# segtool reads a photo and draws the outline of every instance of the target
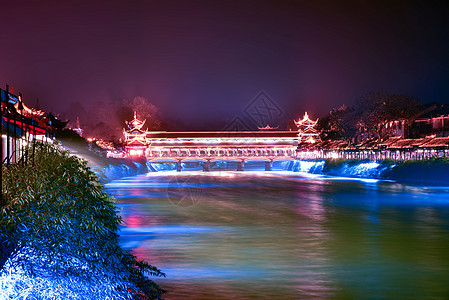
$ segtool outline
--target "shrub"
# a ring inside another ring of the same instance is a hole
[[[107,282],[111,287],[111,295],[116,298],[129,298],[132,294],[139,299],[160,299],[165,291],[145,275],[166,276],[160,270],[144,262],[140,262],[132,255],[124,252],[119,245],[117,232],[121,219],[118,215],[112,198],[107,195],[95,175],[87,166],[87,162],[69,154],[52,145],[37,145],[33,164],[14,164],[2,167],[2,199],[0,203],[0,270],[5,271],[6,267],[23,269],[28,276],[47,278],[76,278],[87,285],[93,282]]]

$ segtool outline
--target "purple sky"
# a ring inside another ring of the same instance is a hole
[[[260,91],[265,91],[282,110],[284,120],[301,116],[306,109],[315,117],[321,117],[333,108],[352,103],[365,92],[380,91],[414,96],[426,102],[449,103],[449,10],[444,1],[356,1],[341,3],[337,1],[152,1],[147,0],[115,1],[25,1],[15,0],[1,6],[0,85],[4,88],[7,83],[24,96],[25,103],[33,107],[38,96],[42,108],[57,113],[67,111],[71,102],[79,102],[87,108],[89,103],[97,101],[108,103],[141,96],[149,99],[166,118],[195,127],[207,129],[206,123],[225,123],[237,116],[241,116],[245,108]]]

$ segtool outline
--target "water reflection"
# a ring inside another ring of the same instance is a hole
[[[122,244],[140,258],[148,260],[166,272],[168,277],[159,282],[170,291],[166,299],[252,299],[256,298],[275,299],[308,299],[312,297],[321,299],[376,298],[442,298],[449,293],[449,263],[446,258],[449,251],[449,187],[411,187],[389,182],[357,179],[353,180],[315,175],[311,176],[289,172],[182,172],[178,173],[158,173],[119,180],[107,185],[108,193],[117,197],[124,223],[121,233]]]

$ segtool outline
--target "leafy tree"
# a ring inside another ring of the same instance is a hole
[[[146,125],[143,127],[152,130],[158,130],[168,125],[161,123],[161,117],[158,108],[147,99],[143,97],[136,97],[121,101],[109,102],[99,100],[89,101],[87,105],[76,102],[71,103],[68,110],[64,112],[63,117],[73,121],[69,124],[76,126],[74,122],[79,116],[80,124],[84,131],[83,137],[91,137],[100,138],[107,141],[117,142],[122,136],[122,131],[125,126],[125,121],[129,121],[133,116],[135,110],[139,119],[146,119]]]
[[[118,112],[119,112],[120,119],[125,125],[125,121],[129,121],[133,117],[134,111],[137,113],[137,117],[143,121],[145,118],[146,122],[144,127],[150,130],[157,130],[161,127],[161,123],[158,117],[159,113],[158,108],[147,99],[142,97],[135,97],[131,100],[125,99],[122,104],[119,108]]]
[[[91,282],[106,282],[112,286],[112,295],[118,298],[129,297],[130,292],[142,299],[160,299],[165,291],[145,275],[165,276],[160,270],[144,262],[137,261],[135,257],[123,251],[119,245],[117,232],[121,219],[117,214],[113,200],[105,193],[96,176],[87,166],[87,162],[69,154],[52,145],[44,145],[37,146],[33,165],[14,164],[2,167],[2,200],[0,204],[0,270],[3,270],[7,261],[12,262],[14,267],[19,267],[31,275],[56,278],[75,277],[87,284]]]
[[[357,103],[355,112],[360,118],[360,125],[365,128],[372,136],[382,139],[388,136],[389,133],[386,129],[387,124],[393,121],[403,119],[409,119],[415,116],[418,112],[418,108],[420,101],[415,98],[399,95],[391,95],[387,93],[381,93],[370,93],[361,97]]]
[[[322,131],[322,139],[342,139],[351,142],[356,137],[357,133],[357,127],[358,119],[355,113],[354,108],[344,105],[339,108],[331,110],[329,114],[324,118],[320,119],[319,123],[319,127]]]

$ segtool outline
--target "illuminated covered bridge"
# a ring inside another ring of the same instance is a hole
[[[134,114],[134,120],[128,123],[129,130],[124,131],[127,155],[145,156],[149,162],[177,162],[177,170],[180,171],[184,162],[201,162],[204,171],[210,170],[211,163],[220,161],[237,162],[237,170],[244,170],[245,163],[251,161],[265,161],[265,169],[270,171],[274,161],[294,160],[296,156],[296,151],[301,138],[302,131],[278,131],[268,127],[255,131],[206,131],[184,132],[152,131],[146,131],[142,129],[146,121],[140,121]]]

